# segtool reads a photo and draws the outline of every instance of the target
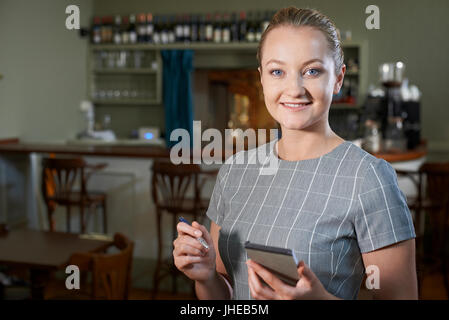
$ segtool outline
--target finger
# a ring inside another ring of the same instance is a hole
[[[209,247],[209,248],[213,246],[213,241],[211,236],[207,229],[207,228],[200,224],[195,221],[192,224],[192,226],[197,227],[202,233],[202,237],[207,243]]]
[[[179,257],[175,257],[175,263],[176,267],[180,270],[184,269],[188,266],[192,264],[199,263],[203,262],[204,257],[194,256],[177,256]]]
[[[201,237],[202,233],[201,231],[194,227],[189,225],[188,224],[183,222],[179,222],[177,225],[177,230],[179,235],[184,235],[186,234],[191,236],[195,238]]]
[[[175,247],[175,248],[173,251],[173,255],[176,256],[186,256],[184,255],[191,256],[197,256],[204,257],[205,253],[200,249],[193,247],[187,244],[183,243]]]
[[[317,278],[316,276],[310,268],[302,261],[299,264],[298,270],[298,274],[301,280],[306,281],[310,284],[314,282]]]
[[[202,225],[195,221],[192,224],[193,227],[201,231],[201,235],[205,241],[209,244],[213,243],[212,242],[212,239],[207,229]]]
[[[175,247],[180,247],[183,245],[188,245],[195,248],[199,250],[205,254],[207,253],[207,249],[203,247],[203,246],[197,239],[192,237],[188,235],[182,235],[184,236],[179,236],[173,243]]]
[[[292,287],[286,284],[261,265],[251,260],[248,260],[248,265],[253,269],[255,273],[263,279],[273,290],[282,295],[289,295],[294,287]]]
[[[275,294],[273,290],[262,283],[257,275],[253,269],[249,267],[248,270],[248,281],[251,293],[251,294],[255,299],[260,300],[272,300],[276,298]]]

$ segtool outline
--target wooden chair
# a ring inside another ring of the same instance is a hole
[[[67,221],[66,219],[67,228],[67,232],[71,232],[71,208],[75,206],[79,208],[80,216],[80,229],[81,233],[85,233],[86,229],[86,220],[84,214],[85,207],[95,212],[97,207],[101,207],[103,215],[103,232],[107,234],[107,221],[106,194],[101,192],[87,192],[87,182],[91,175],[97,171],[106,167],[106,164],[89,165],[81,158],[44,158],[42,161],[42,189],[43,197],[47,207],[49,228],[51,232],[55,230],[54,212],[58,204],[59,205],[66,207]],[[74,190],[74,186],[77,181],[80,181],[80,191]]]
[[[194,220],[201,222],[203,217],[202,213],[206,211],[208,207],[209,199],[205,199],[201,197],[201,191],[206,181],[217,174],[218,170],[203,171],[198,165],[192,164],[188,165],[186,164],[176,165],[167,160],[155,160],[151,168],[152,172],[151,193],[156,209],[156,222],[158,242],[158,252],[157,263],[153,278],[153,298],[156,297],[161,280],[167,276],[172,276],[172,292],[177,293],[177,277],[180,273],[174,265],[172,256],[166,265],[165,271],[162,267],[163,263],[162,254],[163,242],[162,237],[163,233],[162,228],[162,214],[165,213],[172,215],[172,239],[176,237],[177,232],[176,228],[179,215],[191,215]],[[189,188],[193,188],[193,197],[188,197],[187,195]]]
[[[417,236],[416,243],[418,283],[420,297],[423,278],[427,274],[435,272],[442,272],[446,291],[448,295],[449,293],[448,245],[449,214],[449,163],[424,163],[417,172],[402,170],[396,170],[398,176],[405,176],[412,180],[417,190],[417,197],[409,197],[407,202],[410,209],[415,212],[415,228]],[[424,229],[424,233],[420,232]]]
[[[58,295],[52,295],[52,291],[58,291],[63,290],[63,285],[60,281],[55,281],[47,287],[46,299],[59,300],[68,300],[73,299],[88,300],[128,300],[131,287],[131,273],[134,243],[121,233],[114,234],[114,241],[110,248],[118,250],[116,253],[76,253],[71,256],[68,265],[77,265],[82,275],[80,290],[64,290],[68,294]],[[89,285],[87,279],[90,274],[91,278],[91,282]]]

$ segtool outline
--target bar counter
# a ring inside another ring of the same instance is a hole
[[[144,158],[169,158],[169,150],[164,147],[151,145],[145,146],[118,146],[96,145],[74,145],[59,143],[26,143],[20,142],[16,139],[4,139],[0,141],[0,154],[24,154],[37,153],[60,154],[65,154],[85,156],[98,156],[121,157]]]

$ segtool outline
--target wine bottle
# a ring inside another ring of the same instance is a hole
[[[147,34],[146,15],[143,13],[142,13],[138,15],[138,25],[137,29],[138,39],[137,39],[139,43],[142,43],[147,42]]]
[[[153,43],[156,44],[160,44],[161,42],[161,29],[160,20],[160,16],[154,16],[154,24],[153,39]]]
[[[161,43],[163,44],[167,44],[168,42],[168,29],[167,16],[161,16],[161,33],[160,31]]]
[[[100,44],[101,42],[101,18],[99,17],[94,17],[93,20],[92,34],[92,38],[91,41],[95,44]]]
[[[176,41],[175,30],[175,17],[176,16],[172,15],[167,19],[169,19],[168,28],[168,43],[173,43]]]
[[[249,42],[254,42],[255,40],[255,31],[256,33],[255,27],[254,16],[252,12],[249,12],[248,15],[248,23],[246,36],[246,40]]]
[[[148,13],[146,19],[146,42],[148,43],[152,43],[153,41],[154,26],[153,21],[153,17],[152,13]]]
[[[201,42],[205,42],[206,40],[206,18],[204,14],[202,14],[200,15],[199,30],[199,41]]]
[[[230,20],[230,17],[228,13],[226,13],[223,15],[222,32],[222,42],[225,43],[229,43],[231,40]]]
[[[206,41],[210,42],[213,41],[214,35],[214,28],[212,20],[212,16],[209,12],[207,15],[206,22]]]
[[[235,12],[231,14],[230,29],[231,41],[234,42],[238,42],[239,40],[239,27],[238,22],[237,15]]]
[[[198,15],[192,15],[191,18],[190,34],[190,38],[191,42],[197,42],[199,39],[199,26]]]
[[[215,16],[214,27],[213,36],[213,40],[215,43],[219,43],[222,42],[222,31],[221,18],[219,13],[216,13]]]
[[[176,42],[181,42],[184,40],[183,37],[184,33],[183,32],[183,28],[182,19],[180,15],[177,15],[176,20],[175,30]]]
[[[133,14],[131,14],[129,20],[130,23],[129,28],[129,39],[130,43],[134,44],[137,43],[137,39],[136,20],[136,16]]]
[[[130,42],[129,31],[129,18],[126,16],[124,16],[122,20],[122,25],[121,32],[122,42],[123,44],[127,44]]]
[[[239,28],[239,41],[241,41],[242,42],[248,40],[246,39],[247,35],[247,27],[246,13],[245,11],[241,11],[240,13]]]
[[[191,27],[190,22],[190,17],[187,13],[183,18],[183,38],[184,42],[190,42],[191,33],[190,31]]]

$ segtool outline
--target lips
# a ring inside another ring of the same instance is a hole
[[[285,107],[291,110],[302,110],[306,108],[313,103],[311,102],[302,102],[294,103],[288,102],[284,102],[280,104]]]

